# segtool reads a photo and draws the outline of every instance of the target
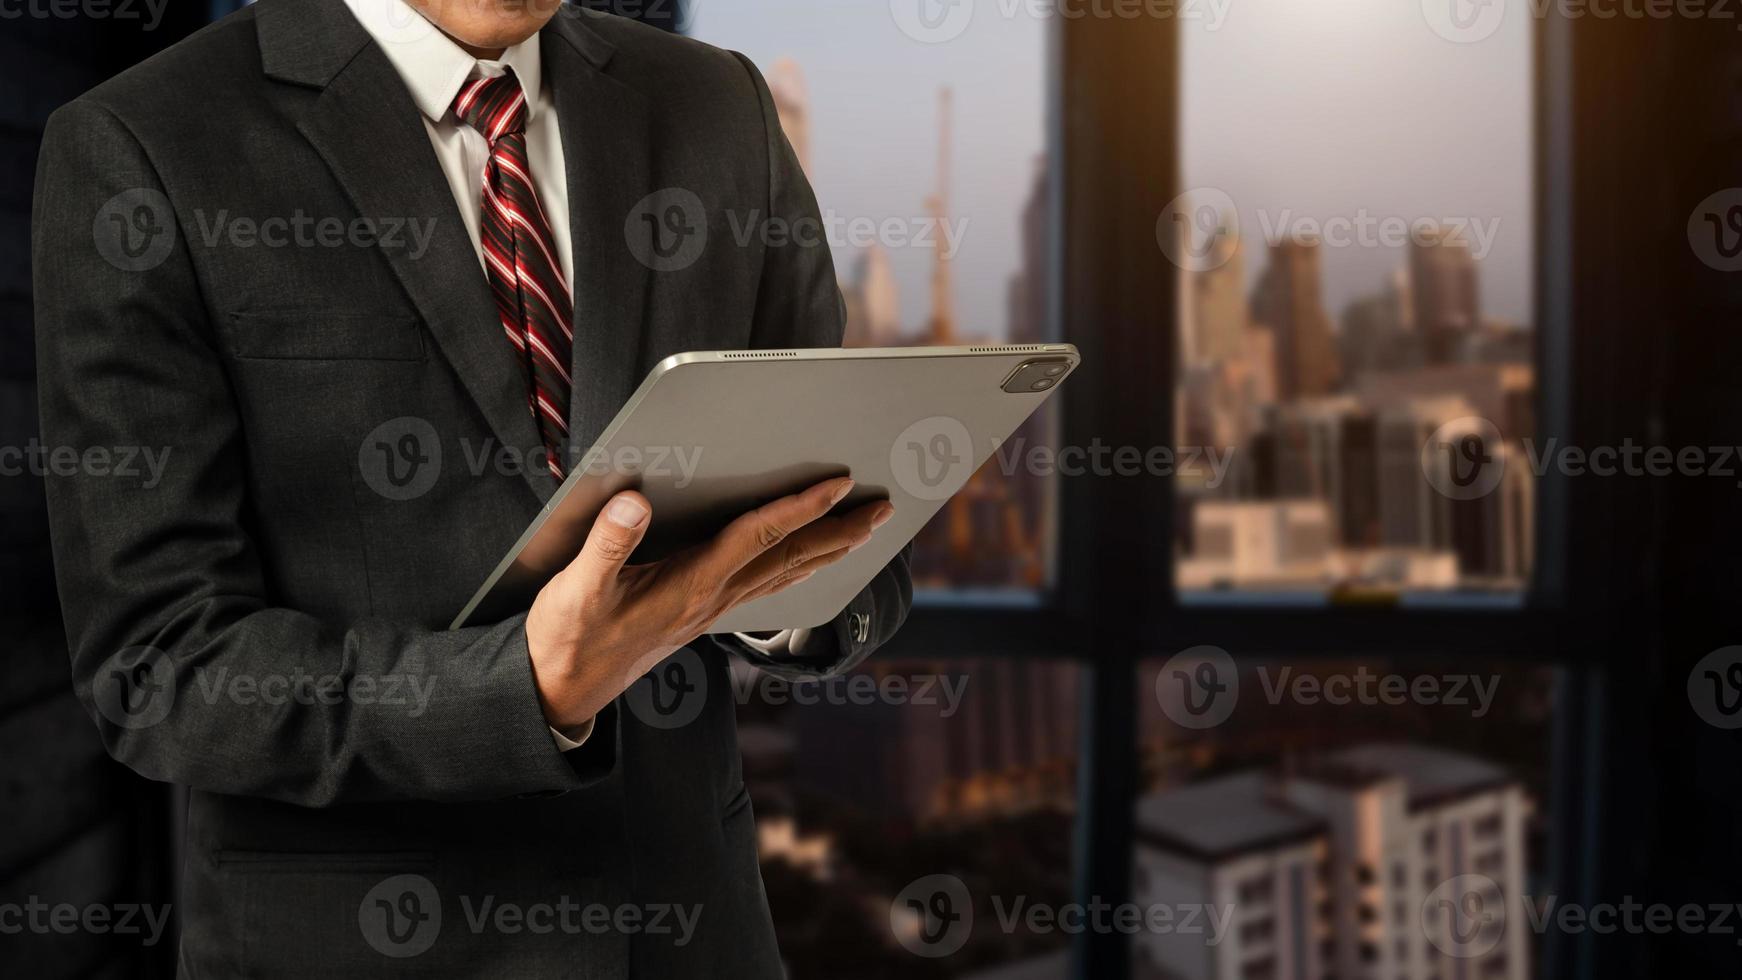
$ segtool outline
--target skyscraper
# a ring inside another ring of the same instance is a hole
[[[842,287],[847,310],[845,346],[853,347],[899,346],[903,341],[898,283],[892,271],[887,253],[879,244],[873,243],[864,250],[855,263],[853,278]]]
[[[1428,363],[1447,363],[1458,359],[1462,342],[1480,325],[1476,268],[1467,242],[1455,234],[1437,231],[1419,237],[1409,248],[1409,267],[1413,298],[1415,329],[1421,333]]]
[[[1189,274],[1184,291],[1189,297],[1189,316],[1184,322],[1183,338],[1186,343],[1184,359],[1187,364],[1228,360],[1243,355],[1249,314],[1244,284],[1244,247],[1232,217],[1224,215],[1224,223],[1234,230],[1216,236],[1207,268]]]
[[[1279,398],[1289,400],[1328,394],[1334,389],[1339,375],[1334,337],[1321,298],[1320,253],[1317,245],[1287,239],[1272,245],[1269,265],[1261,277],[1254,294],[1253,318],[1272,329],[1276,347],[1276,376]]]

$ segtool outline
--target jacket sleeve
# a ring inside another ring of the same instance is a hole
[[[86,98],[57,111],[45,132],[34,199],[33,270],[43,444],[65,462],[108,450],[145,447],[166,455],[152,485],[75,465],[47,465],[46,486],[58,586],[68,630],[74,686],[113,757],[145,776],[215,792],[262,797],[308,806],[375,800],[463,800],[572,790],[602,777],[615,763],[614,719],[604,719],[591,744],[566,756],[557,751],[538,704],[521,619],[451,633],[378,618],[339,622],[276,605],[249,527],[248,447],[188,247],[187,202],[173,202],[141,143],[115,112]],[[390,682],[403,686],[397,698],[384,696]]]
[[[750,347],[754,348],[841,347],[845,326],[845,311],[827,242],[799,242],[800,236],[788,236],[784,242],[767,247],[759,285]],[[736,652],[767,669],[788,674],[816,675],[844,672],[859,663],[893,635],[905,619],[911,604],[910,542],[831,623],[809,631],[784,656],[769,656],[731,638],[722,639]],[[760,73],[746,57],[735,53],[754,85],[762,116],[768,173],[768,214],[796,228],[803,218],[822,225],[814,193],[781,127],[774,101]]]

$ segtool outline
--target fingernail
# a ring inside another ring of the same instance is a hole
[[[797,576],[790,581],[788,585],[796,585],[805,581],[814,576],[815,571],[809,571]]]
[[[847,479],[839,485],[831,495],[831,505],[840,502],[853,488],[856,482],[851,479]]]
[[[873,530],[882,526],[894,517],[894,508],[892,504],[885,503],[871,522],[871,526]]]
[[[606,516],[609,521],[624,528],[634,528],[639,526],[648,514],[648,509],[632,497],[617,497],[607,508]]]
[[[849,553],[855,551],[871,540],[872,535],[868,533],[851,543],[847,549]]]

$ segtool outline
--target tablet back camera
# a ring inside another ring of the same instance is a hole
[[[1055,386],[1070,370],[1072,363],[1069,358],[1053,357],[1032,359],[1019,365],[1002,385],[1003,390],[1010,393],[1021,393],[1044,392]]]

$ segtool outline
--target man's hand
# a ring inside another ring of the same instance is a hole
[[[592,717],[655,664],[702,634],[723,614],[739,605],[792,587],[867,542],[873,531],[893,517],[894,506],[886,501],[868,504],[836,518],[824,515],[854,487],[851,479],[838,477],[741,515],[709,542],[655,563],[626,567],[625,562],[644,537],[652,515],[647,499],[632,490],[615,495],[601,511],[579,555],[540,591],[527,616],[525,628],[535,678],[548,723],[559,731],[570,731]]]

